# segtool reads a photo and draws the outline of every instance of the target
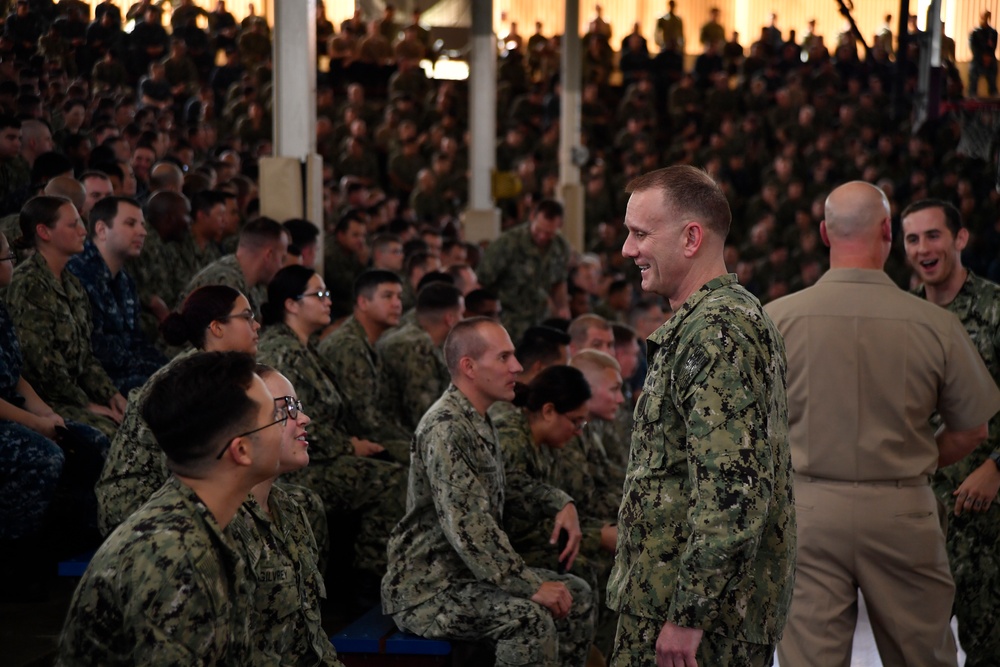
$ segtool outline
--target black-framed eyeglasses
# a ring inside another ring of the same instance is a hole
[[[289,418],[296,419],[302,406],[300,400],[287,396],[275,398],[273,402],[284,401],[284,407],[278,407],[277,410],[280,417],[274,421],[257,428],[239,434],[228,439],[226,445],[217,455],[216,460],[220,460],[229,448],[232,442],[237,438],[245,437],[264,430],[277,424],[284,426]]]
[[[304,293],[295,298],[297,300],[301,300],[305,298],[305,297],[314,296],[321,300],[331,298],[331,291],[327,290],[323,290],[314,292]]]
[[[218,318],[218,321],[225,322],[235,319],[242,319],[249,323],[256,321],[256,316],[251,310],[245,310],[239,313],[231,314]]]
[[[300,400],[291,396],[284,396],[282,397],[278,397],[273,400],[277,401],[284,401],[284,406],[283,410],[287,418],[296,419],[302,409],[302,404]]]
[[[10,261],[12,265],[16,265],[17,261],[17,256],[12,253],[7,256],[1,257],[0,256],[0,261]]]

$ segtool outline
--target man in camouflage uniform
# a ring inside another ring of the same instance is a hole
[[[84,252],[70,260],[66,268],[78,278],[86,291],[90,302],[93,327],[91,342],[94,353],[117,388],[124,394],[147,381],[152,374],[166,363],[167,359],[147,341],[139,326],[139,301],[134,283],[123,267],[126,260],[140,256],[146,235],[142,211],[134,200],[123,197],[109,197],[102,200],[91,210],[90,238],[85,245]]]
[[[629,232],[622,252],[642,271],[642,289],[668,297],[677,314],[650,336],[650,367],[638,408],[618,525],[616,561],[608,586],[608,605],[621,613],[612,665],[689,664],[770,666],[791,598],[795,542],[782,339],[758,302],[726,272],[722,251],[732,216],[724,194],[705,172],[680,165],[655,171],[632,180],[625,222]]]
[[[374,345],[386,331],[398,324],[402,309],[400,297],[402,288],[399,276],[389,271],[371,270],[363,273],[356,279],[354,286],[354,311],[352,316],[320,343],[318,350],[329,366],[337,380],[345,405],[344,417],[346,430],[354,436],[378,442],[387,449],[395,461],[406,464],[409,457],[409,434],[380,412],[381,380],[381,362]]]
[[[191,211],[192,217],[189,229],[175,248],[174,266],[172,270],[181,288],[189,284],[191,279],[203,269],[222,257],[222,253],[218,244],[221,240],[226,226],[226,216],[225,197],[221,192],[205,191],[192,196]],[[180,306],[180,298],[177,303],[167,305],[171,307]]]
[[[180,275],[176,272],[176,254],[180,243],[188,233],[188,226],[190,219],[190,208],[187,200],[183,195],[172,192],[162,191],[154,193],[146,204],[145,215],[148,224],[147,235],[142,254],[126,263],[126,269],[135,281],[141,304],[144,310],[143,327],[147,334],[158,335],[157,327],[175,305],[187,283],[180,284]]]
[[[578,439],[594,480],[594,495],[585,505],[587,514],[614,519],[621,504],[625,469],[611,460],[604,443],[614,436],[613,419],[624,400],[621,389],[622,383],[620,367],[614,357],[598,350],[586,349],[575,354],[569,364],[583,372],[593,395],[588,404],[590,409],[588,426]]]
[[[985,667],[994,663],[1000,654],[1000,639],[997,635],[995,620],[1000,614],[1000,563],[997,558],[1000,541],[999,507],[994,506],[1000,484],[1000,420],[995,416],[990,422],[988,439],[961,461],[938,470],[934,478],[934,490],[951,515],[948,521],[947,546],[956,589],[954,612],[958,619],[959,638],[966,655],[966,667]],[[969,239],[969,232],[963,225],[961,214],[952,204],[939,200],[923,200],[910,205],[901,216],[904,245],[909,262],[922,282],[916,294],[956,314],[962,322],[995,382],[1000,383],[1000,287],[974,274],[962,265],[961,254]],[[972,499],[971,508],[955,498]]]
[[[415,323],[406,324],[389,332],[379,340],[376,349],[382,364],[382,377],[380,381],[383,403],[382,418],[394,418],[403,432],[414,432],[420,420],[433,403],[443,394],[450,381],[443,355],[442,347],[451,329],[463,317],[464,301],[461,292],[456,287],[443,283],[435,283],[425,287],[418,296]]]
[[[819,233],[830,248],[830,268],[814,286],[768,303],[766,308],[784,338],[788,362],[789,433],[798,511],[796,569],[793,598],[777,657],[784,665],[850,663],[859,592],[864,596],[882,662],[888,665],[932,666],[957,665],[957,648],[949,623],[955,591],[947,556],[941,504],[929,484],[935,470],[964,458],[987,437],[987,422],[1000,408],[1000,392],[957,317],[943,309],[898,289],[883,269],[892,247],[892,217],[886,193],[864,181],[854,181],[835,188],[827,198]],[[963,511],[972,510],[975,499],[958,496]],[[930,421],[938,411],[944,426],[936,432]]]
[[[505,490],[505,474],[496,431],[486,412],[492,402],[512,399],[516,375],[521,369],[506,331],[494,322],[479,318],[458,323],[445,343],[445,357],[453,383],[421,421],[413,441],[406,516],[398,524],[389,543],[389,570],[382,582],[383,611],[392,615],[398,627],[423,636],[496,642],[496,666],[527,665],[585,665],[593,632],[594,605],[590,587],[577,577],[529,568],[513,549],[501,527]],[[572,509],[572,522],[577,534],[576,545],[567,547],[570,564],[579,545],[579,529],[573,505],[558,497],[548,508],[566,519],[567,508]]]
[[[17,207],[7,201],[16,193],[27,187],[30,183],[30,170],[24,160],[20,157],[21,147],[21,121],[13,116],[6,114],[0,114],[0,215],[4,215],[17,212]]]
[[[514,340],[519,340],[528,327],[539,323],[549,313],[555,316],[568,317],[567,279],[570,250],[568,242],[558,233],[563,221],[563,210],[561,205],[551,200],[542,200],[536,207],[527,223],[506,231],[488,247],[477,270],[482,287],[496,294],[503,305],[502,321]]]
[[[164,451],[173,474],[164,486],[105,541],[95,554],[74,595],[59,643],[58,665],[163,664],[252,665],[249,626],[252,592],[243,561],[230,538],[223,533],[253,487],[276,473],[283,429],[274,400],[263,381],[254,374],[255,363],[250,356],[237,353],[209,353],[184,360],[158,379],[143,407],[143,414]]]
[[[353,285],[356,278],[365,270],[367,251],[365,238],[366,232],[365,222],[356,210],[348,210],[337,222],[334,233],[326,236],[324,251],[324,280],[331,293],[334,320],[351,313],[353,301]]]
[[[240,232],[239,243],[235,254],[222,257],[200,271],[191,280],[179,300],[181,304],[186,296],[203,285],[224,285],[232,287],[247,296],[256,317],[261,318],[260,306],[266,299],[266,286],[284,264],[290,237],[282,225],[271,219],[262,217],[247,223]]]

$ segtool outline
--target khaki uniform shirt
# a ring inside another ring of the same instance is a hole
[[[858,481],[903,480],[932,474],[937,467],[938,450],[930,417],[937,411],[950,430],[969,430],[986,422],[1000,409],[1000,394],[959,319],[944,309],[898,289],[882,270],[831,269],[812,287],[768,304],[767,309],[785,338],[789,371],[789,423],[793,465],[797,474],[832,480]]]

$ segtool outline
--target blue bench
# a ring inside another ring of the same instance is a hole
[[[58,563],[58,576],[63,577],[82,577],[87,567],[95,552],[91,551]]]
[[[423,638],[406,632],[399,631],[390,616],[383,615],[379,607],[375,607],[331,637],[332,643],[346,665],[357,664],[351,657],[356,657],[367,665],[390,664],[400,664],[398,656],[420,656],[427,660],[426,664],[447,664],[453,648],[449,641]],[[405,664],[416,664],[410,660]],[[387,656],[380,659],[373,656]]]

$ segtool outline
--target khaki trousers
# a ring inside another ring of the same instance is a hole
[[[858,606],[858,588],[864,594],[876,642],[884,667],[957,667],[957,648],[949,624],[954,593],[936,497],[925,481],[861,483],[827,481],[798,476],[795,480],[798,543],[796,576],[790,615],[777,651],[780,663],[788,666],[849,667]]]

